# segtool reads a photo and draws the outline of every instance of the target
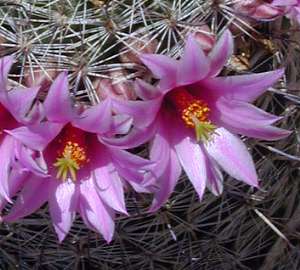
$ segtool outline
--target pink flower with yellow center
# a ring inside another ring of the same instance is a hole
[[[17,192],[21,185],[24,174],[18,167],[17,161],[21,154],[24,158],[24,162],[30,163],[34,163],[27,149],[19,142],[7,133],[7,130],[13,129],[25,125],[30,125],[39,121],[41,115],[40,112],[40,108],[38,103],[34,104],[35,98],[38,92],[38,87],[28,88],[15,88],[9,89],[8,84],[8,75],[14,60],[12,56],[8,56],[0,59],[0,169],[0,209],[2,209],[5,203]]]
[[[157,179],[149,178],[149,183],[154,180],[157,188],[150,211],[155,211],[168,199],[183,169],[194,186],[201,199],[206,186],[215,194],[221,194],[223,186],[223,179],[220,168],[224,169],[229,175],[254,187],[258,187],[258,179],[253,161],[246,147],[239,137],[233,134],[239,134],[266,140],[276,140],[287,136],[290,132],[271,125],[282,118],[270,114],[250,104],[283,75],[283,69],[264,73],[233,76],[218,76],[233,52],[233,40],[230,32],[226,31],[220,38],[208,55],[204,53],[192,36],[188,38],[183,56],[179,61],[163,55],[151,54],[145,54],[141,56],[142,61],[159,81],[158,85],[154,86],[140,80],[136,81],[136,92],[143,101],[126,101],[114,100],[114,107],[120,112],[132,115],[134,127],[128,135],[120,138],[102,138],[107,142],[126,148],[133,147],[147,140],[152,139],[151,144],[150,158],[157,163],[155,171]]]
[[[102,234],[108,242],[112,240],[114,229],[114,221],[115,211],[120,213],[127,214],[124,197],[124,187],[130,183],[137,191],[145,191],[141,183],[144,179],[144,174],[153,167],[152,163],[128,152],[100,142],[102,137],[126,133],[132,124],[130,116],[112,114],[112,104],[109,98],[97,105],[86,109],[77,108],[73,106],[70,98],[66,73],[61,73],[52,84],[43,105],[47,120],[33,126],[24,126],[8,131],[11,136],[39,154],[41,162],[47,171],[44,175],[38,174],[30,166],[26,168],[29,172],[15,204],[7,216],[2,217],[4,221],[11,222],[30,214],[36,210],[48,200],[50,213],[54,227],[60,241],[64,239],[70,228],[77,212],[81,215],[82,219],[89,228]]]

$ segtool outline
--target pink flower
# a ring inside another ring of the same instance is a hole
[[[268,20],[277,18],[279,16],[285,15],[290,18],[296,20],[300,23],[300,1],[298,0],[242,0],[235,3],[234,8],[239,12],[252,18],[259,20]]]
[[[19,158],[20,154],[24,153],[24,160],[31,162],[30,156],[28,156],[27,151],[23,145],[21,144],[11,136],[7,134],[7,130],[16,128],[25,125],[30,125],[38,121],[40,117],[39,103],[32,104],[34,101],[39,89],[38,87],[26,88],[20,88],[8,89],[8,81],[7,77],[13,63],[13,56],[8,56],[0,59],[0,124],[1,122],[0,131],[0,180],[0,209],[2,209],[5,203],[10,200],[11,196],[19,189],[23,172],[19,170],[15,161]]]
[[[256,0],[239,0],[241,1],[237,1],[234,5],[235,10],[245,15],[258,20],[268,20],[273,19],[284,14],[285,13],[285,9],[283,5],[276,3],[274,3],[278,1]],[[290,1],[286,1],[284,2],[288,2]]]
[[[283,75],[283,69],[264,73],[233,76],[217,76],[233,53],[233,41],[230,32],[226,31],[218,41],[210,53],[206,56],[195,40],[190,36],[187,41],[184,54],[179,61],[173,59],[163,55],[151,54],[141,56],[142,61],[152,72],[155,77],[160,80],[157,86],[150,85],[141,80],[137,80],[137,93],[144,101],[123,102],[118,100],[114,100],[115,106],[118,110],[132,115],[134,127],[131,133],[121,138],[106,138],[105,141],[125,148],[132,147],[152,137],[150,159],[158,163],[155,172],[158,179],[156,183],[158,189],[155,193],[154,200],[150,210],[155,211],[167,200],[174,188],[183,168],[196,190],[201,199],[206,186],[215,194],[221,194],[223,180],[220,168],[224,169],[229,175],[254,187],[258,187],[258,179],[253,161],[245,145],[234,133],[267,140],[276,140],[287,136],[291,132],[271,126],[280,118],[265,112],[250,104]]]
[[[278,0],[274,0],[274,3],[275,1],[278,5],[282,4],[280,5],[286,6],[286,10],[287,10],[286,16],[291,19],[296,20],[300,25],[300,0],[292,0],[288,1]]]
[[[60,241],[64,239],[70,228],[77,212],[79,212],[87,227],[102,234],[108,243],[113,238],[115,211],[127,214],[124,197],[124,180],[139,189],[139,184],[144,180],[143,173],[151,169],[152,163],[128,152],[100,142],[103,135],[110,136],[114,134],[121,134],[128,131],[131,125],[131,118],[124,115],[112,115],[112,104],[109,98],[97,105],[84,110],[73,107],[69,94],[67,78],[67,73],[61,73],[53,83],[43,104],[47,120],[33,126],[23,126],[7,132],[13,137],[38,153],[48,171],[45,175],[38,174],[30,166],[26,169],[31,171],[24,180],[23,187],[19,194],[16,202],[9,214],[3,217],[4,221],[11,222],[30,214],[48,201],[51,216],[54,227]]]

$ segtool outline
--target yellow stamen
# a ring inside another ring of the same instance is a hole
[[[80,168],[80,166],[87,162],[87,158],[86,153],[84,148],[80,147],[78,143],[75,143],[71,141],[68,141],[65,146],[61,155],[54,164],[55,167],[57,167],[57,176],[55,176],[63,181],[65,181],[69,175],[73,181],[76,181],[76,174],[77,172]]]
[[[188,127],[195,128],[195,125],[194,118],[198,119],[201,122],[206,122],[208,119],[208,117],[210,110],[207,104],[204,102],[200,100],[195,100],[186,108],[182,111],[182,118],[185,123]]]
[[[192,128],[196,129],[195,130],[197,141],[201,141],[205,142],[209,141],[216,128],[208,119],[209,114],[210,110],[208,106],[204,101],[200,100],[196,100],[189,104],[189,106],[182,111],[182,118],[187,127]]]

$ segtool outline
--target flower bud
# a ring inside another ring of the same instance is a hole
[[[206,25],[203,25],[195,31],[195,30],[192,32],[194,37],[201,47],[205,53],[209,53],[213,47],[216,41],[215,35],[211,32],[210,28]]]
[[[98,78],[94,80],[93,84],[98,95],[100,99],[104,99],[108,97],[111,97],[123,100],[135,100],[137,97],[135,93],[134,88],[131,82],[127,80],[125,75],[126,75],[124,71],[114,71],[110,72],[111,79],[108,79]]]
[[[127,40],[127,42],[129,46],[125,48],[125,47],[121,49],[121,53],[120,57],[122,62],[125,63],[132,63],[141,64],[141,61],[138,55],[140,53],[146,53],[150,54],[151,53],[155,53],[155,51],[157,47],[157,43],[156,39],[151,40],[151,37],[146,36],[148,37],[134,37]]]

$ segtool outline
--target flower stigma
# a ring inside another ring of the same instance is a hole
[[[182,88],[176,88],[169,93],[168,97],[171,102],[175,107],[177,111],[181,116],[181,118],[186,126],[194,129],[197,141],[207,142],[211,139],[211,135],[215,133],[216,127],[217,126],[213,125],[209,119],[210,108],[209,108],[207,103],[202,100],[196,98],[189,93],[186,89]]]

